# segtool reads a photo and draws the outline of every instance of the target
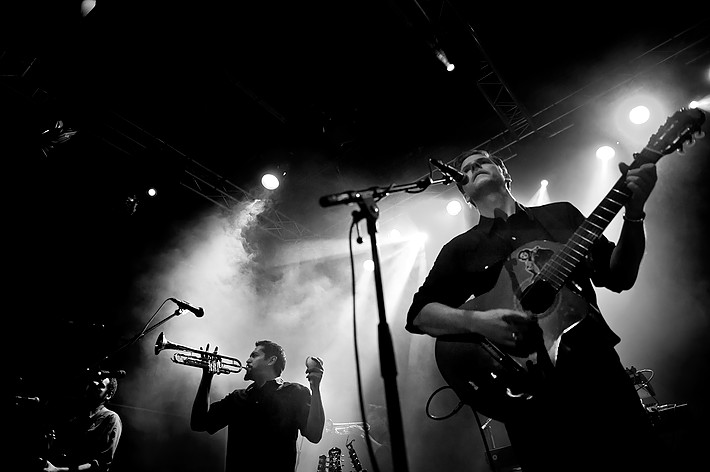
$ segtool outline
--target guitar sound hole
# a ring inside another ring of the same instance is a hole
[[[539,314],[544,312],[551,307],[555,299],[557,292],[550,284],[543,280],[537,280],[525,289],[520,300],[523,308],[527,311],[531,312],[535,314]]]

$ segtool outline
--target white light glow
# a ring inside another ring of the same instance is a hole
[[[548,181],[544,179],[540,182],[541,187],[543,187],[544,188],[548,186]]]
[[[374,271],[374,261],[373,261],[369,259],[363,262],[363,269],[368,272],[370,272]]]
[[[446,207],[448,214],[454,216],[460,213],[462,209],[462,206],[459,200],[453,200],[448,203]]]
[[[615,156],[615,151],[613,147],[604,145],[598,148],[596,152],[596,157],[601,160],[603,161],[607,161],[611,159]]]
[[[428,238],[428,234],[423,232],[417,232],[413,237],[413,239],[420,241],[422,243],[426,242],[426,241]]]
[[[637,124],[642,124],[648,121],[650,117],[650,110],[645,106],[635,106],[629,113],[629,118],[632,123]]]
[[[152,197],[156,196],[157,192],[158,191],[154,188],[149,188],[147,192],[148,195]]]
[[[267,173],[262,176],[261,182],[262,184],[266,189],[273,190],[279,187],[280,183],[278,178],[272,174]]]
[[[455,66],[454,64],[450,63],[446,55],[443,50],[439,49],[435,51],[435,54],[437,58],[441,63],[445,65],[447,71],[449,71],[449,72],[454,70]]]

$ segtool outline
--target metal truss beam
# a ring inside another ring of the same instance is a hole
[[[235,205],[245,202],[254,201],[258,198],[197,161],[186,155],[115,112],[103,110],[104,115],[97,119],[92,118],[91,130],[86,130],[114,149],[128,156],[133,156],[156,150],[167,151],[175,155],[175,167],[181,170],[179,184],[224,209],[231,210]],[[44,90],[27,79],[28,73],[37,58],[31,57],[16,56],[5,50],[0,55],[0,76],[4,85],[12,91],[27,100],[29,105],[36,105],[49,100],[49,94]],[[294,241],[319,237],[313,231],[267,204],[266,209],[257,216],[257,228],[283,241]]]
[[[465,36],[472,39],[481,57],[476,86],[506,128],[511,138],[515,140],[536,129],[531,115],[514,95],[496,68],[477,36],[472,26],[468,23],[449,0],[437,0],[425,2],[418,0],[412,0],[427,24],[427,33],[435,38],[429,41],[438,44],[438,34],[455,33],[456,28],[461,29]],[[421,5],[428,2],[427,8],[432,12],[427,13],[426,9]],[[449,20],[450,16],[455,18],[456,22]]]
[[[212,202],[225,210],[230,210],[235,205],[247,201],[255,201],[257,198],[235,184],[225,179],[198,162],[188,158],[188,165],[184,171],[184,179],[181,179],[180,184],[190,190]],[[259,228],[284,241],[295,241],[316,238],[317,234],[273,208],[267,206],[266,210],[258,216]]]
[[[143,149],[156,146],[173,154],[180,162],[175,164],[182,169],[179,183],[185,188],[206,199],[225,210],[231,210],[240,203],[256,201],[260,198],[240,187],[196,160],[188,156],[122,117],[112,114],[117,121],[112,124],[105,123],[106,131],[99,134],[105,138],[110,130],[113,134],[112,145],[117,146],[117,137],[121,136],[125,153],[125,147],[138,145]],[[266,209],[257,216],[258,228],[283,241],[294,241],[313,238],[317,237],[316,233],[267,204]],[[124,132],[119,130],[127,126],[130,131]],[[137,133],[143,134],[138,138]]]
[[[626,90],[626,86],[632,86],[634,81],[653,73],[661,64],[673,63],[688,65],[710,56],[710,35],[708,27],[710,19],[704,19],[641,55],[633,59],[627,64],[605,74],[603,78],[591,83],[532,115],[536,122],[541,123],[538,127],[520,128],[520,132],[516,135],[508,128],[471,148],[487,149],[505,161],[517,156],[514,145],[537,133],[550,138],[574,126],[572,119],[574,113],[585,106],[598,100]],[[403,213],[403,204],[414,198],[420,198],[416,195],[406,195],[390,204],[384,201],[381,207],[381,224],[395,220]],[[446,187],[442,193],[456,187]],[[453,164],[453,158],[447,164]],[[419,178],[427,178],[426,174]]]

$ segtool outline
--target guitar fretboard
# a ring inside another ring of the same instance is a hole
[[[540,277],[547,282],[556,290],[560,290],[579,263],[588,255],[591,248],[631,196],[631,191],[625,186],[625,179],[622,175],[602,201],[577,229],[562,249],[551,258],[541,270]],[[639,166],[638,159],[633,163],[632,167]]]

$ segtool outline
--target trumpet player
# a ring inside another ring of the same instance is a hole
[[[203,372],[193,405],[190,424],[193,431],[215,433],[228,426],[226,458],[226,472],[250,471],[259,469],[275,472],[294,472],[296,463],[298,431],[312,443],[318,443],[322,437],[325,419],[320,390],[320,385],[324,370],[322,359],[310,356],[306,361],[306,376],[311,389],[298,383],[286,382],[280,376],[285,367],[286,359],[283,347],[271,341],[263,340],[255,343],[255,347],[246,362],[244,380],[253,382],[246,388],[234,390],[219,401],[210,402],[210,389],[215,370],[209,363],[203,367]]]

